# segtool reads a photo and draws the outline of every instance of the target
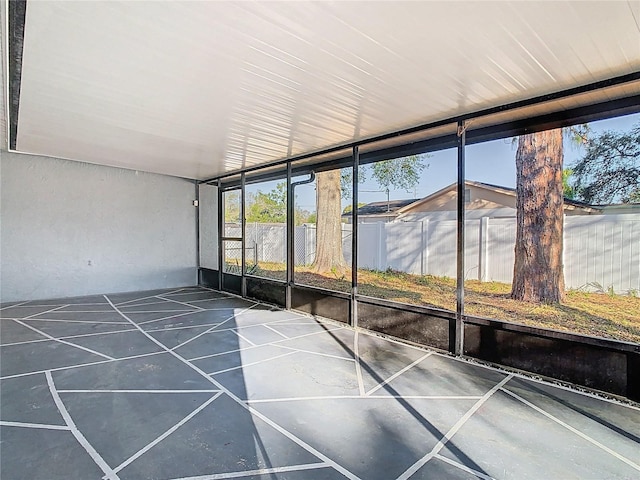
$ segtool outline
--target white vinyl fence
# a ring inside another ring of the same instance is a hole
[[[640,214],[621,214],[617,215],[576,216],[565,217],[564,240],[564,273],[567,288],[613,288],[618,294],[634,290],[640,293]],[[415,274],[456,277],[456,220],[428,221],[419,222],[375,223],[359,224],[358,241],[358,259],[360,268],[379,270],[391,269]],[[465,221],[465,278],[508,283],[512,282],[516,225],[515,218],[484,218]],[[285,224],[247,224],[246,231],[247,261],[284,262],[286,257]],[[295,228],[295,264],[311,264],[315,253],[315,225],[304,225]],[[343,247],[345,260],[351,262],[351,225],[343,224]]]
[[[245,230],[245,239],[246,261],[254,263],[263,262],[284,263],[286,259],[286,225],[270,223],[247,223]],[[316,229],[314,224],[307,224],[295,227],[294,239],[295,261],[296,265],[308,265],[313,262],[315,255]],[[351,225],[343,224],[343,252],[346,262],[351,262]],[[226,236],[239,238],[242,234],[240,224],[226,224]],[[227,260],[238,260],[242,257],[240,250],[233,245],[227,249],[226,255]]]

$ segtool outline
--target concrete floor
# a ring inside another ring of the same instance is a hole
[[[181,289],[33,302],[1,306],[0,473],[1,479],[111,479],[335,479],[344,478],[372,480],[441,478],[552,479],[640,479],[640,410],[609,401],[533,381],[352,330],[347,327],[198,288]]]

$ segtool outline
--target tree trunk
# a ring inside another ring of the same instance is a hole
[[[562,129],[557,129],[519,136],[516,158],[517,182],[516,216],[517,220],[514,273],[511,298],[531,302],[560,303],[564,298],[564,279],[562,258],[563,250],[563,186],[562,181],[563,145]]]
[[[316,223],[316,254],[312,269],[318,273],[325,273],[329,272],[343,274],[346,268],[346,263],[343,256],[342,243],[341,202],[341,174],[339,170],[316,173],[317,218]]]

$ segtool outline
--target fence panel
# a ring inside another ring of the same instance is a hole
[[[483,262],[483,267],[485,271],[484,280],[501,282],[512,284],[515,257],[516,223],[515,218],[502,218],[500,219],[487,219],[487,242],[486,255]]]
[[[381,270],[384,263],[381,250],[382,240],[382,223],[362,223],[358,225],[358,268],[374,270]]]
[[[405,222],[400,223],[389,223],[383,224],[385,227],[386,266],[396,270],[416,274],[422,274],[423,256],[426,249],[424,244],[424,240],[421,223]]]
[[[286,225],[271,225],[263,224],[258,226],[260,232],[262,236],[262,246],[260,260],[265,262],[286,263]]]
[[[599,287],[606,290],[611,287],[620,294],[631,290],[640,291],[640,214],[621,214],[617,215],[578,216],[565,217],[564,240],[564,267],[566,288]],[[359,267],[377,270],[393,269],[415,274],[455,277],[457,252],[456,232],[457,224],[456,220],[426,221],[420,222],[380,223],[359,223],[358,241]],[[513,274],[516,218],[485,218],[465,221],[465,279],[511,283]],[[286,226],[282,224],[246,224],[247,261],[253,260],[282,263],[286,262]],[[315,254],[315,225],[306,224],[295,228],[295,265],[312,264]],[[343,251],[346,262],[350,262],[352,225],[346,223],[343,227]],[[240,226],[227,224],[227,233],[240,236]],[[227,256],[234,259],[240,257],[239,251],[228,249]]]
[[[564,260],[565,282],[568,288],[601,288],[605,290],[611,287],[619,294],[631,290],[640,291],[640,215],[628,215],[587,216],[574,216],[565,218],[564,241]]]
[[[428,229],[426,245],[428,249],[428,259],[427,263],[426,274],[438,276],[456,277],[457,253],[457,222],[454,220],[447,220],[443,221],[430,221],[428,224]]]
[[[481,237],[484,233],[481,228],[482,223],[482,219],[471,219],[465,221],[465,242],[464,275],[465,280],[469,280],[480,279],[482,270],[481,261],[480,249],[482,241]]]
[[[351,266],[352,236],[352,224],[342,224],[342,240],[343,256],[348,266]]]
[[[305,224],[300,226],[295,227],[294,242],[294,257],[296,265],[308,265],[312,264],[315,258],[316,242],[316,227],[312,224]],[[343,256],[348,265],[350,265],[351,259],[351,225],[343,224],[342,229],[342,238]]]

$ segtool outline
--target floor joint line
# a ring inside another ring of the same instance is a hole
[[[137,325],[115,306],[105,294],[104,297],[120,314],[124,318],[133,324],[152,341],[158,345],[175,358],[199,374],[208,381],[214,385],[240,406],[252,414],[259,418],[313,455],[334,468],[350,480],[361,480],[357,476],[333,460],[304,441],[294,434],[283,427],[242,400],[222,384],[195,365],[191,363],[172,349],[170,349],[154,338]]]
[[[151,298],[156,298],[156,295],[148,295],[150,296],[146,296],[127,301],[114,304],[111,302],[109,302],[113,307],[118,306],[123,306],[127,304],[128,303],[130,303]],[[165,293],[162,295],[166,295],[180,292],[185,290],[185,288],[181,288],[170,292]]]
[[[191,305],[188,303],[163,297],[162,295],[157,295],[156,298],[170,302],[171,302],[185,306],[187,306],[192,309],[196,309],[198,311],[203,311],[207,310],[197,306]]]
[[[186,329],[197,328],[209,327],[219,325],[217,324],[212,323],[212,324],[190,325],[187,326],[171,327],[145,330],[150,333],[157,332],[169,331]]]
[[[73,313],[71,314],[80,313],[98,313],[102,314],[107,313],[114,313],[113,310],[59,310],[61,311],[56,311],[56,313]],[[68,305],[64,308],[67,308],[72,306],[76,306],[75,304],[73,305]]]
[[[311,354],[324,357],[333,358],[346,361],[355,362],[355,358],[344,357],[336,355],[323,353],[319,352],[315,352],[310,350],[301,349],[284,345],[281,345],[273,343],[268,345],[277,347],[278,348],[282,348],[292,350],[296,352],[303,353]]]
[[[640,471],[640,465],[639,465],[589,436],[561,420],[513,392],[502,387],[500,390],[543,415],[558,424],[604,451],[630,466],[636,470]]]
[[[258,304],[255,304],[243,310],[238,314],[233,314],[220,323],[216,326],[212,327],[190,339],[185,341],[178,345],[171,348],[170,350],[173,351],[197,339],[204,335],[218,330],[218,327],[224,324],[233,319],[238,315],[252,308]]]
[[[276,473],[283,473],[301,471],[323,468],[331,468],[331,466],[324,462],[322,463],[305,464],[279,467],[275,467],[260,469],[225,473],[204,475],[188,477],[175,478],[171,480],[222,480],[260,475],[268,475]]]
[[[434,455],[434,457],[466,472],[476,476],[484,480],[495,480],[495,478],[488,475],[479,471],[473,469],[463,464],[445,457],[438,453]]]
[[[124,325],[128,323],[124,322],[112,322],[98,321],[76,320],[57,319],[41,318],[27,318],[22,320],[35,321],[55,322],[60,323],[73,323],[96,324],[105,324]],[[81,312],[68,312],[71,313],[83,313]],[[93,312],[84,312],[87,313],[95,313]],[[67,313],[65,312],[58,312],[61,313]]]
[[[224,296],[222,297],[218,297],[207,299],[202,299],[190,301],[193,303],[203,302],[210,301],[214,301],[232,298],[234,298],[235,297],[228,296]]]
[[[102,357],[108,360],[116,360],[115,358],[110,356],[82,346],[56,338],[38,329],[19,320],[16,320],[16,322],[32,330],[37,333],[42,335],[48,338],[53,341],[73,347],[77,348],[82,350]]]
[[[157,319],[143,321],[138,323],[134,322],[132,322],[137,324],[135,325],[144,325],[166,320],[177,318],[196,313],[200,313],[199,312],[198,310],[188,312],[184,312],[180,314],[172,315],[166,317],[162,317]],[[141,313],[143,312],[127,312],[125,313],[132,314]],[[160,312],[155,312],[158,313]]]
[[[26,341],[17,342],[2,344],[0,344],[0,347],[6,347],[13,346],[30,344],[35,343],[39,343],[44,342],[51,341],[50,339],[46,338],[42,339],[38,339]]]
[[[256,345],[251,346],[218,353],[195,357],[187,359],[189,362],[223,355],[231,353],[235,353],[258,348],[268,346],[273,346],[285,348],[285,346],[279,344],[289,340],[294,340],[305,337],[329,332],[341,329],[343,327],[339,327],[334,329],[315,332],[285,339],[279,340],[272,342]],[[205,333],[212,333],[216,332],[231,331],[235,329],[230,328],[228,329],[217,330],[213,330],[210,332],[202,332]],[[178,348],[174,346],[172,350]]]
[[[437,443],[430,452],[417,461],[398,477],[397,480],[407,480],[437,454],[485,402],[497,391],[505,384],[512,379],[514,375],[510,374],[495,385],[476,402]]]
[[[184,346],[199,338],[206,334],[211,332],[216,331],[222,332],[228,330],[232,330],[232,328],[218,330],[218,326],[222,325],[235,318],[235,315],[231,315],[231,316],[225,319],[221,322],[214,326],[207,329],[203,332],[201,332],[197,335],[175,346],[170,350],[174,350]]]
[[[194,417],[224,393],[220,390],[216,394],[203,403],[180,421],[171,427],[151,442],[147,444],[126,460],[113,469],[116,474],[163,440],[168,437],[174,432]]]
[[[53,372],[90,366],[126,360],[127,360],[168,353],[165,351],[158,352],[154,352],[109,360],[105,360],[90,362],[79,364],[66,366],[27,372],[16,374],[8,375],[0,377],[0,380],[4,380],[33,375],[44,374],[48,371]]]
[[[290,338],[286,335],[278,331],[271,326],[267,323],[263,324],[259,324],[261,325],[275,333],[285,339],[289,339]]]
[[[217,353],[185,359],[189,362],[210,358],[218,356],[226,355],[232,353],[238,353],[263,347],[266,345],[255,345],[247,347],[243,348],[240,348],[228,351],[221,352]]]
[[[119,480],[118,475],[106,462],[78,429],[61,399],[57,391],[50,371],[46,371],[45,374],[49,389],[55,404],[67,425],[78,442],[90,456],[103,472],[105,475],[104,479],[113,480]]]
[[[259,346],[247,338],[237,331],[237,329],[233,329],[230,331],[232,331],[241,339],[247,342],[248,343],[252,346]]]
[[[136,314],[163,313],[197,313],[203,311],[194,309],[190,310],[183,309],[179,310],[170,310],[166,309],[168,310],[138,310],[125,312],[128,313]]]
[[[134,332],[138,333],[136,329],[131,328],[127,328],[127,329],[111,331],[82,334],[74,335],[61,337],[57,337],[57,338],[66,340],[69,339],[89,337],[93,336],[108,335],[123,333]],[[125,325],[130,325],[127,323],[122,323]]]
[[[71,429],[68,425],[42,424],[8,421],[0,420],[0,426],[5,426],[25,428],[38,429],[55,430],[70,431]]]
[[[254,362],[244,364],[234,367],[232,367],[207,374],[209,375],[215,375],[239,369],[243,369],[247,367],[258,365],[264,363],[277,359],[295,354],[297,352],[287,352],[287,353],[279,355],[265,359]]]
[[[31,319],[34,317],[57,311],[68,306],[69,306],[69,304],[65,304],[65,305],[58,306],[45,311],[30,315],[26,317],[21,318],[21,320],[26,320]]]
[[[23,302],[16,304],[12,305],[8,305],[4,307],[0,307],[0,311],[10,308],[19,307],[29,303],[29,301],[23,301]]]
[[[136,304],[129,304],[121,306],[124,308],[129,308],[140,307],[149,305],[153,305],[166,304],[166,301],[159,301],[157,302],[148,302]]]
[[[173,390],[151,389],[148,390],[142,389],[70,389],[59,389],[58,393],[131,393],[135,394],[139,393],[160,394],[168,393],[169,394],[182,394],[205,393],[217,393],[221,390],[204,389],[184,390]]]
[[[359,395],[329,395],[327,396],[293,397],[245,400],[247,404],[262,403],[293,402],[298,401],[313,401],[349,399],[383,400],[413,399],[436,400],[478,400],[482,398],[481,396],[432,396],[426,395],[422,396],[418,395],[409,396],[401,395],[393,395],[367,396],[363,397]]]
[[[369,396],[373,393],[392,381],[413,367],[432,355],[434,352],[429,352],[421,357],[386,379],[375,387],[366,392],[366,395]]]

